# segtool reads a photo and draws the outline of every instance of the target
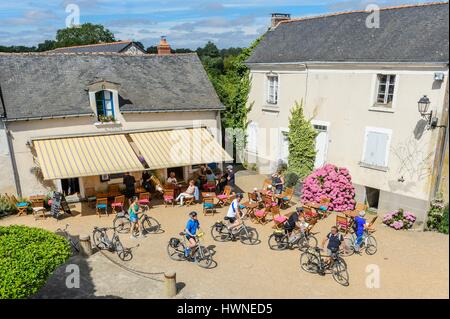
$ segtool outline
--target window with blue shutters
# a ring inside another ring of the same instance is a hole
[[[103,90],[104,91],[99,91],[95,93],[95,94],[97,113],[98,120],[102,121],[113,121],[114,119],[114,110],[113,95],[111,91]]]

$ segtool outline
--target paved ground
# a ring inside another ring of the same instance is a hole
[[[124,265],[145,272],[176,271],[180,290],[178,298],[449,298],[449,237],[438,233],[410,231],[395,231],[377,223],[378,252],[375,256],[357,255],[347,258],[350,275],[350,287],[341,287],[329,275],[322,277],[303,272],[299,266],[299,254],[298,250],[279,252],[268,249],[267,238],[272,233],[271,224],[254,227],[259,231],[261,243],[255,246],[244,246],[240,242],[216,243],[209,235],[209,228],[215,221],[223,218],[226,209],[222,209],[214,216],[200,216],[200,221],[207,234],[205,243],[215,251],[214,259],[217,265],[214,269],[206,270],[188,262],[176,262],[169,259],[166,250],[168,240],[184,228],[188,211],[195,209],[201,211],[200,205],[190,208],[166,207],[157,204],[152,210],[152,215],[162,223],[165,233],[149,236],[145,239],[132,240],[126,235],[120,236],[125,246],[133,247],[134,259]],[[79,264],[82,278],[80,290],[68,290],[65,286],[65,266],[58,269],[36,298],[67,298],[153,298],[164,297],[162,283],[129,272],[111,262],[98,252],[87,260],[76,256],[70,261]],[[34,221],[33,216],[0,218],[0,225],[23,224],[54,230],[68,223],[72,234],[89,234],[94,226],[112,226],[112,216],[99,218],[95,215],[83,216],[77,215],[58,222],[53,219]],[[240,175],[237,179],[238,185],[246,191],[262,184],[263,176],[253,175]],[[315,231],[320,241],[335,221],[331,217],[319,222]],[[380,269],[380,288],[367,288],[366,281],[373,269]],[[160,275],[148,277],[163,279]],[[73,210],[81,210],[78,204]]]

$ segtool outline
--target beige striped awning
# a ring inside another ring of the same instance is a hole
[[[165,168],[216,162],[230,161],[232,158],[221,146],[211,134],[204,128],[194,128],[192,129],[185,129],[169,130],[130,134],[131,138],[151,169]]]
[[[115,135],[80,137],[60,138],[41,140],[34,140],[34,145],[39,163],[45,180],[110,174],[145,170],[143,166],[134,152],[125,135]]]

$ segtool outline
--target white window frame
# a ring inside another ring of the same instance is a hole
[[[363,149],[361,160],[360,164],[363,166],[374,166],[372,165],[364,162],[365,155],[367,148],[367,144],[368,136],[369,132],[380,133],[388,135],[388,139],[386,143],[386,152],[383,166],[378,166],[376,167],[388,169],[389,161],[390,148],[392,137],[393,132],[392,129],[373,127],[366,127],[365,130]]]
[[[328,152],[330,140],[330,127],[331,123],[327,121],[315,120],[311,120],[311,124],[316,131],[318,130],[313,126],[324,126],[328,129],[326,130],[327,136],[327,141],[325,149],[325,159],[324,163],[327,163],[328,157]]]
[[[267,105],[276,106],[278,105],[280,94],[280,75],[276,73],[267,73],[266,76],[266,91],[265,102]],[[275,101],[271,101],[270,98],[271,94],[270,93],[271,87],[271,83],[270,79],[272,78],[276,78],[277,80],[276,84],[277,83],[276,87],[274,87],[276,95]]]
[[[392,73],[377,73],[376,76],[375,97],[375,101],[374,106],[376,107],[393,108],[396,95],[397,92],[398,82],[399,77],[398,74]],[[385,83],[386,88],[385,89],[383,102],[378,102],[378,98],[380,94],[380,76],[386,76],[386,85]],[[394,87],[392,95],[392,100],[390,103],[387,101],[389,96],[389,88],[392,82],[392,77],[394,76],[395,78],[393,84]]]

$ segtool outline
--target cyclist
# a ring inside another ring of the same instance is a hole
[[[355,247],[355,251],[358,252],[361,244],[363,240],[364,231],[368,229],[369,225],[364,217],[366,213],[363,210],[359,212],[359,216],[354,217],[354,228],[356,236]]]
[[[344,241],[344,238],[342,234],[338,232],[338,228],[336,226],[332,226],[331,229],[330,233],[325,237],[322,243],[322,249],[324,249],[325,245],[325,244],[328,240],[327,251],[327,255],[329,256],[325,259],[325,263],[328,265],[330,264],[332,255],[338,252],[341,245]]]
[[[186,226],[185,231],[185,235],[188,242],[189,247],[185,249],[187,250],[185,252],[186,257],[191,257],[191,253],[193,248],[197,245],[196,236],[197,230],[201,229],[200,228],[200,224],[198,220],[197,212],[193,211],[189,214],[189,219]]]
[[[132,239],[136,239],[136,237],[134,233],[137,226],[137,229],[138,233],[140,228],[140,233],[142,237],[146,237],[144,233],[143,234],[143,229],[141,225],[140,224],[138,216],[142,211],[138,203],[138,197],[133,195],[130,199],[129,211],[128,211],[131,224],[131,234],[130,238]]]
[[[229,221],[230,223],[229,229],[231,234],[233,235],[232,230],[240,226],[242,222],[241,221],[241,205],[240,203],[243,197],[242,193],[238,193],[237,195],[236,193],[236,197],[232,202],[229,208],[226,216],[224,219]]]
[[[297,207],[296,210],[288,219],[284,224],[284,228],[286,235],[287,233],[290,238],[292,232],[298,224],[299,219],[304,210],[303,207]]]

